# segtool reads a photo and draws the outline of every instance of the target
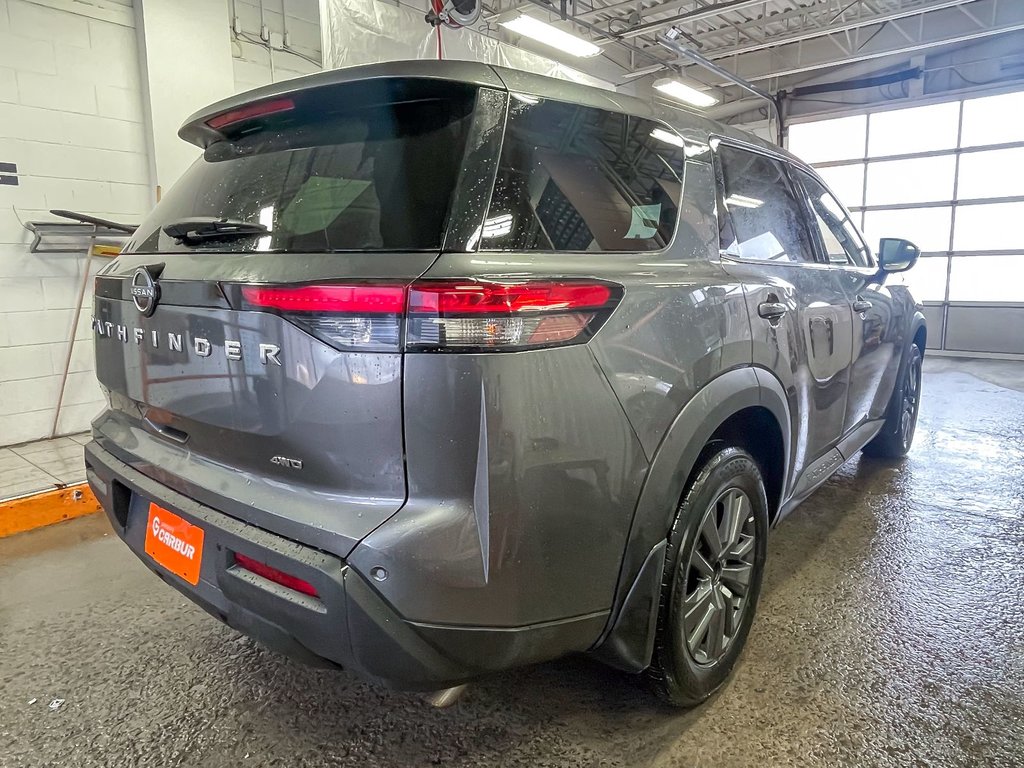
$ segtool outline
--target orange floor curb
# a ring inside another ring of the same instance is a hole
[[[100,511],[101,507],[87,483],[83,483],[64,488],[21,497],[5,501],[0,501],[0,538],[82,516]]]

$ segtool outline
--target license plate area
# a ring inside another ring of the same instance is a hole
[[[149,506],[145,537],[145,551],[155,562],[194,586],[198,584],[203,553],[204,532],[201,527],[190,523],[171,511],[151,502]]]

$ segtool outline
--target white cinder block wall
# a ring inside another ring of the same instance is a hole
[[[231,7],[238,19],[232,35],[233,43],[234,80],[237,91],[243,91],[320,70],[322,58],[318,0],[263,0],[262,14],[259,0],[235,0]],[[266,25],[270,46],[277,50],[270,51],[260,37],[261,29]],[[288,50],[282,50],[286,42],[286,34]]]
[[[24,0],[0,0],[0,162],[17,163],[19,186],[0,185],[0,446],[47,436],[52,426],[77,294],[85,263],[85,254],[30,254],[30,235],[20,221],[50,218],[49,208],[70,209],[122,221],[137,222],[151,205],[141,102],[137,48],[130,1],[96,3],[106,10],[93,12],[106,18],[95,18]],[[94,377],[89,326],[91,300],[88,296],[80,321],[58,429],[59,434],[84,430],[101,406],[102,396]],[[93,272],[101,260],[94,259]]]
[[[49,209],[64,208],[131,223],[140,221],[152,204],[153,186],[150,176],[139,54],[132,0],[0,0],[0,162],[17,163],[19,186],[0,185],[0,446],[48,437],[53,421],[75,304],[85,262],[84,254],[30,254],[31,235],[20,222],[50,218]],[[320,42],[317,0],[264,0],[262,19],[258,0],[221,0],[237,10],[238,26],[223,33],[232,37],[234,81],[238,91],[318,70],[318,66],[284,50],[271,53],[259,45],[261,25],[267,25],[272,47],[284,48],[286,30],[290,47],[319,62]],[[92,283],[90,279],[59,420],[58,435],[83,431],[102,406],[102,396],[95,379],[90,328]],[[91,274],[101,266],[101,259],[92,259]]]

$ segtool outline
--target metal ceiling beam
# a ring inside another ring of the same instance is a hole
[[[922,41],[915,44],[900,45],[845,57],[841,60],[826,58],[816,62],[775,68],[767,72],[757,73],[743,73],[742,77],[750,81],[761,81],[773,78],[782,78],[828,68],[892,56],[903,55],[942,46],[965,43],[997,35],[1020,31],[1024,30],[1024,22],[1014,22],[965,34],[954,35]],[[733,83],[729,81],[724,79],[716,84],[723,87]]]
[[[726,12],[733,11],[764,3],[766,0],[728,0],[711,5],[695,8],[678,16],[664,20],[666,25],[697,21],[714,17]],[[590,19],[604,13],[627,9],[631,10],[636,7],[636,0],[621,0],[602,7],[593,9],[576,15],[576,18]],[[651,6],[642,10],[642,14],[662,13],[689,5],[694,0],[668,0],[663,3]]]
[[[763,4],[765,0],[731,0],[731,1],[701,8],[664,19],[646,22],[616,35],[621,39],[629,39],[660,30],[670,26],[702,20],[715,17],[727,12],[740,10],[753,5]],[[647,13],[661,13],[670,9],[677,0],[671,0],[667,3],[647,9]]]
[[[868,26],[885,23],[958,6],[962,4],[964,0],[939,0],[931,3],[911,9],[906,8],[872,15],[823,27],[805,29],[795,33],[770,37],[763,41],[742,44],[709,50],[703,54],[709,58],[715,59],[746,54],[770,48],[841,33]]]

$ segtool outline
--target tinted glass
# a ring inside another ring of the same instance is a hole
[[[554,101],[536,103],[513,96],[493,196],[478,241],[482,250],[633,251],[648,251],[663,248],[671,241],[678,213],[684,164],[680,139],[655,122],[626,115]]]
[[[866,267],[871,265],[871,259],[863,240],[847,213],[836,199],[819,181],[797,169],[796,173],[807,193],[810,205],[817,223],[829,262],[835,264],[847,264]]]
[[[442,94],[434,84],[421,85],[413,81],[375,81],[308,96],[305,104],[296,97],[296,108],[267,119],[207,148],[204,154],[169,191],[133,237],[134,249],[142,252],[211,250],[224,251],[393,251],[435,249],[441,246],[447,212],[459,169],[473,105],[474,90],[448,85]],[[207,241],[193,247],[182,246],[161,231],[164,225],[197,217],[227,218],[262,224],[272,230],[269,236]]]
[[[787,262],[813,262],[814,256],[802,216],[800,204],[780,162],[766,156],[721,144],[719,153],[725,185],[724,202],[731,226],[723,231],[722,249],[739,258]]]

